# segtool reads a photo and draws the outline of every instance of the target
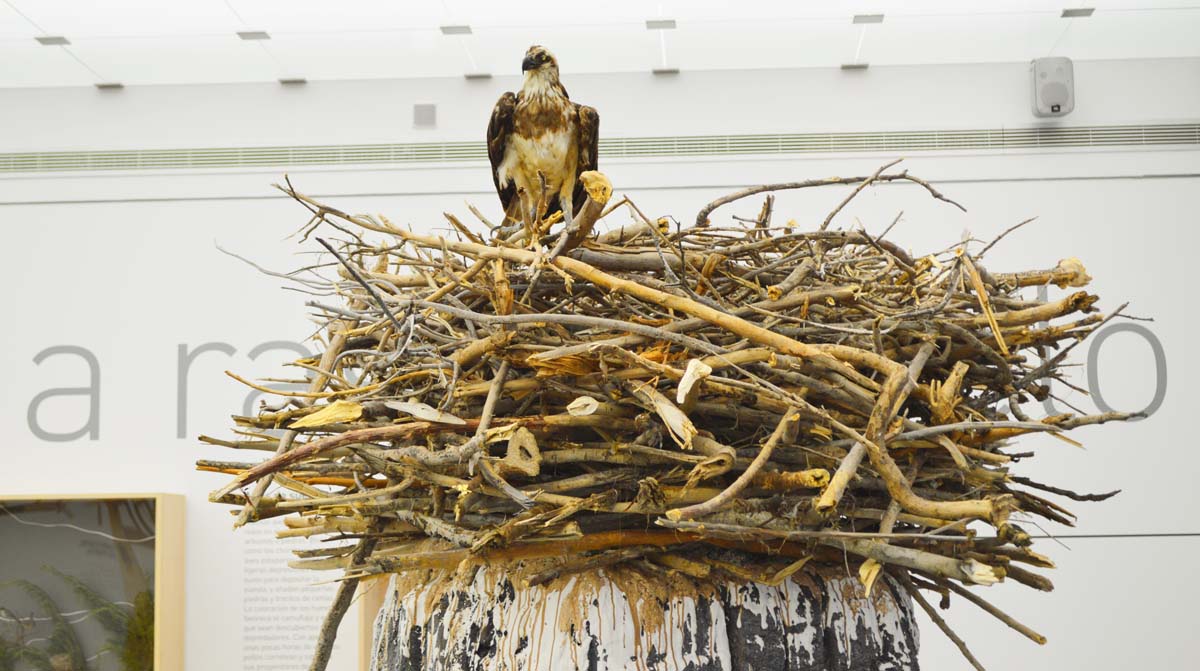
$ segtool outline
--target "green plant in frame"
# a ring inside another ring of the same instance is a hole
[[[74,556],[64,556],[52,566],[43,564],[40,570],[55,577],[50,582],[29,573],[4,576],[0,583],[0,671],[91,671],[109,669],[124,671],[153,671],[155,640],[153,573],[143,565],[150,545],[141,545],[154,539],[154,504],[141,501],[100,501],[76,503],[60,502],[29,505],[31,509],[85,524],[34,522],[17,514],[30,511],[18,506],[15,513],[0,503],[0,517],[11,517],[15,524],[66,528],[111,539],[111,551],[89,538],[94,550],[110,555],[116,563],[81,566]],[[34,567],[17,567],[25,572]],[[111,526],[111,533],[100,530]]]
[[[15,654],[32,665],[36,669],[50,671],[86,671],[88,667],[83,648],[73,628],[63,615],[57,604],[45,590],[26,580],[17,580],[5,584],[17,586],[27,593],[53,625],[44,650],[27,644],[21,644]]]
[[[131,609],[106,599],[81,580],[52,567],[44,568],[67,584],[109,636],[102,652],[118,655],[121,671],[152,671],[154,647],[154,600],[152,591],[146,590],[136,595]],[[58,606],[45,590],[27,581],[19,580],[4,584],[21,587],[39,606],[54,628],[44,647],[27,643],[19,630],[22,621],[6,609],[0,610],[18,629],[13,639],[0,635],[0,671],[19,671],[21,662],[38,671],[89,671],[88,658],[70,621],[65,618]]]
[[[122,670],[127,671],[153,671],[154,639],[154,601],[152,592],[144,591],[135,598],[133,612],[127,623],[127,632],[121,652]]]
[[[48,654],[39,649],[25,645],[24,641],[35,626],[32,620],[27,621],[20,618],[9,609],[0,606],[0,619],[11,626],[12,639],[0,633],[0,671],[17,671],[17,662],[26,661],[31,666],[37,669],[47,669],[52,668]],[[10,583],[0,583],[0,587],[6,586]]]
[[[8,640],[4,635],[0,634],[0,671],[15,671],[15,666],[20,654],[20,647],[13,641]],[[5,612],[1,608],[0,613]]]
[[[62,572],[56,568],[47,566],[43,568],[67,583],[89,611],[110,635],[109,647],[118,648],[120,643],[126,638],[129,613],[120,605],[106,600],[80,579]]]
[[[109,641],[104,650],[119,654],[122,671],[152,671],[154,646],[154,604],[153,593],[149,590],[142,591],[135,597],[132,612],[121,605],[107,600],[81,580],[52,567],[45,567],[48,571],[67,583],[109,634]]]
[[[0,634],[0,671],[16,671],[18,662],[25,661],[31,667],[40,671],[54,671],[54,667],[50,657],[46,652],[37,648],[21,644],[19,640],[9,640]]]

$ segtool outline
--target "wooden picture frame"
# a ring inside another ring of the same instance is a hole
[[[358,610],[358,637],[357,646],[358,668],[362,671],[369,670],[374,651],[374,626],[375,620],[384,604],[390,584],[391,573],[385,573],[361,580],[357,588]]]
[[[185,550],[185,500],[182,495],[162,493],[124,493],[80,494],[0,494],[0,546],[6,546],[15,539],[25,558],[25,562],[0,562],[0,583],[15,580],[22,584],[32,584],[30,567],[41,560],[36,554],[39,542],[64,544],[64,533],[76,534],[90,543],[92,551],[103,551],[106,542],[112,546],[120,561],[127,561],[133,551],[119,552],[120,545],[140,545],[139,555],[147,554],[144,544],[152,543],[153,668],[157,671],[184,671]],[[129,531],[146,533],[144,516],[148,504],[153,507],[153,532],[142,540],[134,540],[133,534],[106,532],[121,530],[123,511],[130,517],[139,510],[141,526]],[[61,583],[57,586],[58,593],[75,594],[90,587],[64,570],[57,576]],[[81,515],[89,513],[89,504],[95,504],[96,518],[108,522],[107,530],[98,529],[96,524],[79,523]],[[89,562],[80,556],[67,556],[63,559],[78,567]],[[56,509],[64,518],[60,521],[53,521]],[[6,594],[0,591],[0,607],[4,604]],[[131,619],[138,617],[136,604]],[[19,571],[27,575],[12,575]]]

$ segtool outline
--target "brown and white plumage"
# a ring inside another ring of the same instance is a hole
[[[507,92],[501,96],[492,113],[487,132],[488,153],[495,185],[507,218],[530,225],[534,220],[536,207],[542,190],[538,173],[546,178],[547,216],[561,210],[567,223],[587,199],[578,176],[583,172],[597,169],[598,117],[596,109],[571,102],[566,90],[560,82],[557,62],[546,48],[535,45],[528,50],[523,61],[524,83],[519,93]]]

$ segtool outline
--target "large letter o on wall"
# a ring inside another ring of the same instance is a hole
[[[1131,332],[1138,334],[1150,345],[1155,361],[1155,392],[1151,401],[1141,412],[1147,417],[1154,414],[1162,404],[1165,398],[1167,383],[1167,370],[1164,348],[1156,336],[1147,328],[1138,324],[1124,323],[1108,327],[1096,334],[1089,349],[1087,362],[1088,388],[1095,404],[1102,412],[1115,412],[1115,410],[1105,402],[1100,389],[1098,367],[1099,352],[1105,340],[1116,333]]]

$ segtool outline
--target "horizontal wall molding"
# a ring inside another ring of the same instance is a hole
[[[650,137],[630,138],[601,138],[599,151],[603,158],[662,158],[696,156],[735,156],[877,152],[967,151],[1200,145],[1200,123],[1148,125],[1011,128],[971,130],[949,130]],[[487,160],[484,142],[445,142],[441,143],[411,143],[137,150],[107,150],[0,153],[0,173],[35,173],[266,167],[457,163]]]

